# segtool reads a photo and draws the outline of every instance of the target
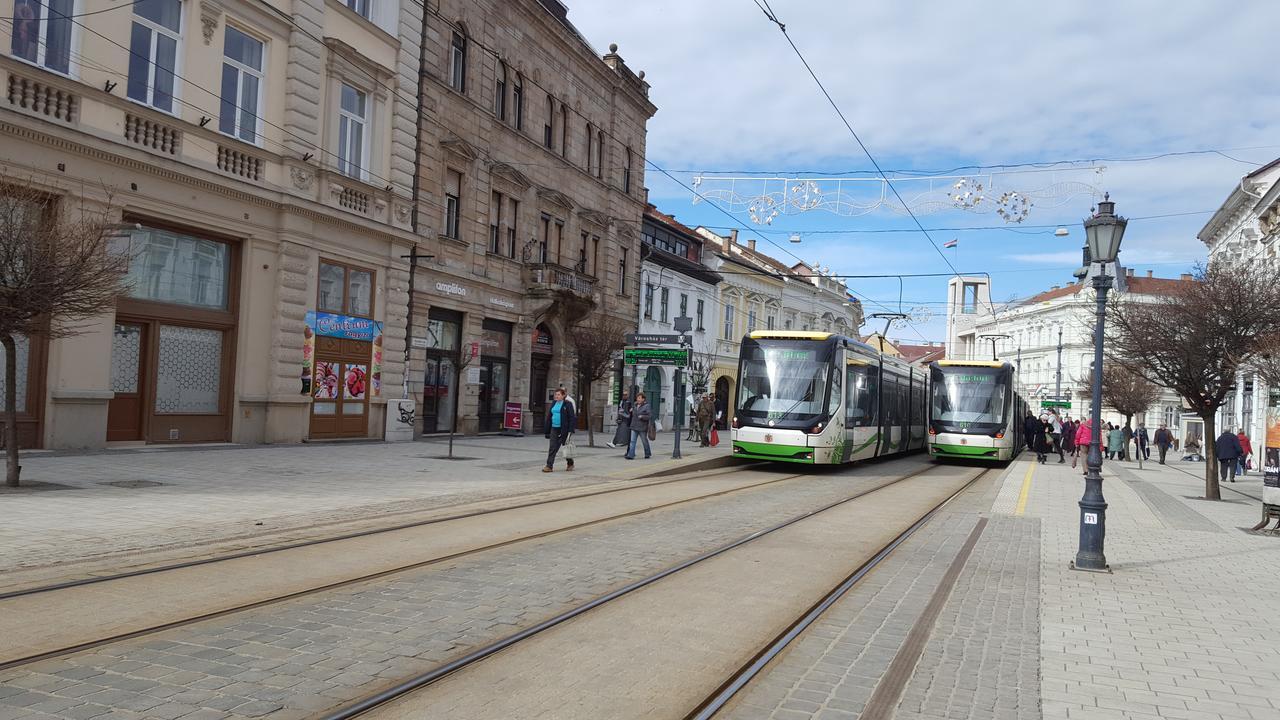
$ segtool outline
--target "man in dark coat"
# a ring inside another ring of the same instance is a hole
[[[1165,464],[1167,452],[1172,445],[1173,438],[1171,432],[1166,428],[1164,424],[1160,424],[1154,435],[1153,440],[1158,449],[1159,460],[1159,464]]]
[[[1035,443],[1035,436],[1040,431],[1041,423],[1028,411],[1024,420],[1024,440],[1028,450],[1037,451],[1037,447]]]
[[[1225,429],[1215,442],[1215,454],[1220,466],[1219,480],[1229,477],[1230,482],[1235,482],[1235,471],[1238,458],[1244,453],[1237,435]]]

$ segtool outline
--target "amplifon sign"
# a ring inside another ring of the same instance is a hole
[[[308,310],[305,320],[307,326],[313,331],[315,335],[370,342],[382,333],[383,323],[369,319]]]
[[[456,283],[437,282],[434,287],[439,292],[446,295],[452,295],[462,297],[467,296],[468,292],[467,288]]]

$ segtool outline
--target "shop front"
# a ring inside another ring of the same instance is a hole
[[[423,385],[422,433],[448,432],[453,427],[458,407],[456,389],[458,378],[457,363],[464,314],[456,311],[433,306],[429,309],[424,341],[425,356],[425,367]]]
[[[309,434],[312,439],[357,438],[369,436],[369,408],[371,399],[381,396],[383,324],[371,318],[376,277],[374,271],[323,258],[319,267],[317,310],[307,312],[304,333],[304,361],[303,384],[311,399]]]
[[[480,347],[480,383],[478,395],[478,424],[480,432],[495,432],[501,430],[504,410],[509,396],[511,377],[510,360],[512,333],[512,323],[494,319],[485,319],[482,324]]]
[[[118,301],[109,357],[112,398],[108,401],[106,439],[110,442],[209,442],[229,440],[236,330],[238,245],[225,240],[194,234],[179,229],[149,226],[146,222],[125,218],[140,225],[129,237],[130,268],[127,281],[130,294]]]

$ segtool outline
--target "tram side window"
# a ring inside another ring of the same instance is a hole
[[[849,427],[872,427],[876,425],[876,406],[877,394],[876,369],[868,366],[848,366],[846,382],[848,396],[847,401],[846,422]]]

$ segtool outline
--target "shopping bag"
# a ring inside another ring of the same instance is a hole
[[[661,432],[663,429],[662,422],[661,424],[660,420],[655,419],[653,424],[654,424],[656,432]]]
[[[576,448],[571,436],[564,444],[563,449],[565,460],[575,460]]]
[[[717,446],[719,441],[718,432],[714,426],[711,430],[709,443],[713,447]]]

